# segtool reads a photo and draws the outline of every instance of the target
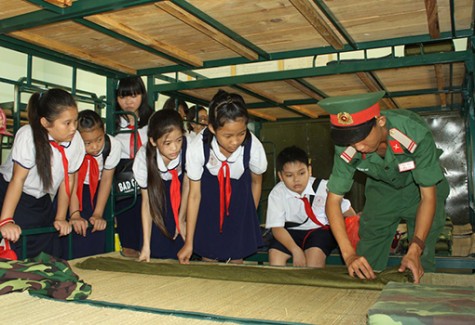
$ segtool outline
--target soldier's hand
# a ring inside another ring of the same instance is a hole
[[[375,279],[376,276],[372,268],[369,264],[365,257],[354,254],[349,256],[344,260],[347,266],[348,272],[351,277],[357,277],[361,279]]]
[[[414,284],[419,284],[421,279],[424,274],[424,271],[420,260],[421,250],[415,245],[411,245],[407,253],[403,258],[401,262],[401,265],[398,270],[399,272],[403,272],[407,269],[411,270],[414,280]]]

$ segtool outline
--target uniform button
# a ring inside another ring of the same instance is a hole
[[[392,183],[393,182],[397,179],[393,178],[395,179],[392,179]]]
[[[387,166],[383,169],[388,170],[389,170],[389,167]]]

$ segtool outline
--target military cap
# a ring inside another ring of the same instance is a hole
[[[331,130],[331,136],[335,144],[344,146],[354,144],[366,138],[375,124],[375,117],[380,116],[380,109],[379,100],[385,95],[383,90],[378,92],[346,96],[340,96],[325,98],[317,103],[330,114]]]

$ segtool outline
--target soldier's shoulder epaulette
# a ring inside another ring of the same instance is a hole
[[[391,128],[389,131],[389,135],[403,145],[410,153],[414,153],[417,147],[417,143],[410,138],[405,134],[399,130],[395,128]]]
[[[340,156],[345,162],[350,163],[357,152],[355,148],[351,146],[348,146],[340,155]]]

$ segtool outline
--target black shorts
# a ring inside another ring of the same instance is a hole
[[[293,239],[296,244],[304,250],[314,247],[320,248],[327,256],[337,247],[337,243],[330,229],[325,229],[317,228],[319,229],[305,230],[295,230],[287,229],[287,230]],[[276,249],[285,253],[292,256],[291,252],[283,245],[279,241],[274,238],[272,238],[269,245],[269,249]]]

